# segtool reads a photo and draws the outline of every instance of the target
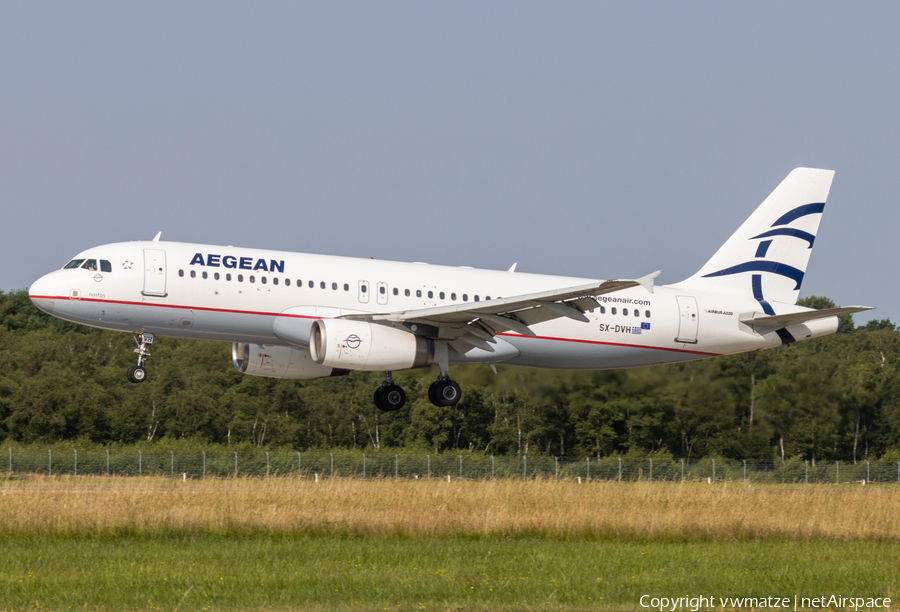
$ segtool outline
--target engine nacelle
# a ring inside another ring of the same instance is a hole
[[[313,361],[308,351],[289,347],[241,343],[233,343],[233,362],[236,369],[244,374],[283,379],[314,379],[318,378],[345,375],[349,373],[347,369],[342,370],[320,365]]]
[[[368,322],[342,319],[322,319],[314,322],[310,335],[310,353],[313,361],[324,366],[367,371],[387,371],[426,367],[434,363],[434,342],[404,330]]]

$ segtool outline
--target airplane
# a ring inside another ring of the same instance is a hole
[[[654,285],[658,272],[632,280],[601,280],[521,273],[514,268],[502,271],[162,241],[131,241],[89,248],[30,286],[29,297],[41,311],[71,322],[134,335],[138,363],[127,370],[128,381],[143,383],[151,345],[158,336],[231,342],[234,367],[244,374],[285,379],[312,379],[344,375],[354,370],[384,372],[384,382],[375,390],[374,404],[383,411],[399,410],[407,400],[404,390],[393,382],[392,372],[437,365],[440,373],[427,394],[435,406],[454,406],[462,397],[460,386],[449,377],[450,364],[500,364],[545,368],[594,370],[637,367],[680,362],[775,347],[840,331],[839,315],[869,310],[864,306],[813,310],[796,304],[834,173],[828,169],[795,168],[696,274],[676,284]]]

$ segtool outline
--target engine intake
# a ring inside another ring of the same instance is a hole
[[[327,377],[347,375],[349,370],[323,366],[314,362],[307,350],[280,346],[239,343],[233,343],[233,364],[238,371],[250,375],[283,379],[302,379],[306,380]]]
[[[434,363],[434,345],[433,341],[404,330],[368,322],[342,319],[322,319],[314,322],[310,334],[310,354],[315,363],[327,366],[366,371],[387,371],[426,367]]]

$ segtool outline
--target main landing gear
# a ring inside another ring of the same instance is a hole
[[[134,333],[133,336],[139,347],[133,351],[138,354],[138,364],[129,368],[127,372],[127,379],[133,383],[140,383],[146,380],[147,374],[144,364],[146,360],[150,356],[149,347],[153,341],[153,334],[146,332],[141,333]]]
[[[390,372],[385,372],[385,382],[375,391],[374,398],[374,402],[377,408],[383,411],[396,411],[403,407],[406,401],[406,395],[403,389],[394,383]]]
[[[442,375],[438,380],[430,385],[428,392],[428,398],[433,405],[445,407],[457,404],[461,398],[461,389],[459,385],[444,375]]]

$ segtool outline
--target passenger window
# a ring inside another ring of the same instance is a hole
[[[238,274],[237,279],[238,282],[243,282],[244,279],[242,274]]]
[[[428,291],[427,294],[428,298],[431,299],[433,298],[433,291]]]
[[[599,309],[601,314],[605,314],[606,312],[605,306],[601,305]]]
[[[314,288],[314,281],[309,281],[308,283],[308,287],[310,288]]]
[[[338,284],[336,283],[332,283],[332,288],[333,290],[337,290],[338,288]]]
[[[261,276],[261,283],[263,284],[267,284],[267,277],[263,276],[262,278]]]
[[[179,277],[183,277],[184,276],[184,272],[183,270],[179,270],[178,273]]]
[[[462,296],[462,300],[465,302],[469,301],[468,300],[468,296],[467,294],[463,294]]]
[[[207,279],[208,277],[208,273],[205,271],[202,272],[202,277],[203,279]]]
[[[274,279],[273,277],[273,283],[274,285],[278,285],[279,284],[279,280],[276,276]],[[289,281],[286,282],[289,284]]]
[[[623,308],[623,312],[622,310],[623,316],[627,316],[628,314],[628,310],[627,308]]]
[[[251,283],[255,283],[255,277],[254,275],[250,275],[248,278],[249,282]]]
[[[219,280],[220,278],[220,274],[217,272],[214,273],[214,278],[215,280]]]
[[[227,273],[226,276],[226,281],[231,281],[232,279],[232,275],[229,273]]]
[[[380,286],[379,288],[379,292],[381,295],[385,295],[386,293],[386,289],[384,286]]]
[[[451,293],[451,300],[454,301],[458,298],[457,297],[455,293]]]
[[[89,259],[85,261],[85,262],[82,266],[83,269],[86,269],[92,271],[96,271],[97,269],[97,261],[94,259]]]
[[[617,313],[617,309],[616,307],[612,307],[611,309],[611,313],[612,315],[616,315]]]
[[[474,301],[477,302],[479,301],[479,296],[477,295],[474,296]]]
[[[444,292],[440,292],[439,294],[439,298],[442,300],[446,299],[445,298],[445,294]]]
[[[650,317],[651,319],[651,314],[649,310],[646,310],[645,313],[645,317],[649,319]]]
[[[410,291],[409,289],[405,289],[404,291],[404,295],[407,297],[411,296],[410,295]]]
[[[399,295],[399,291],[398,288],[394,287],[392,291],[393,291],[393,295],[397,296]]]
[[[112,268],[111,263],[107,260],[100,260],[100,265],[102,273],[103,272],[112,272]]]
[[[416,297],[420,298],[422,297],[422,293],[421,290],[416,290]]]
[[[64,269],[68,269],[79,268],[84,261],[84,259],[76,259],[71,261],[64,266]]]
[[[360,286],[360,289],[362,293],[367,293],[367,285],[364,284]]]
[[[349,288],[349,284],[345,283],[343,286],[344,291],[349,291],[350,287]]]
[[[191,278],[196,278],[196,271],[192,270],[191,269],[190,274]]]
[[[285,286],[290,286],[291,282],[292,281],[288,278],[286,278],[285,281]]]
[[[490,296],[486,296],[485,299],[487,301],[489,301],[491,299]]]
[[[640,316],[639,311],[638,309],[634,309],[634,315],[635,317],[639,317]]]

